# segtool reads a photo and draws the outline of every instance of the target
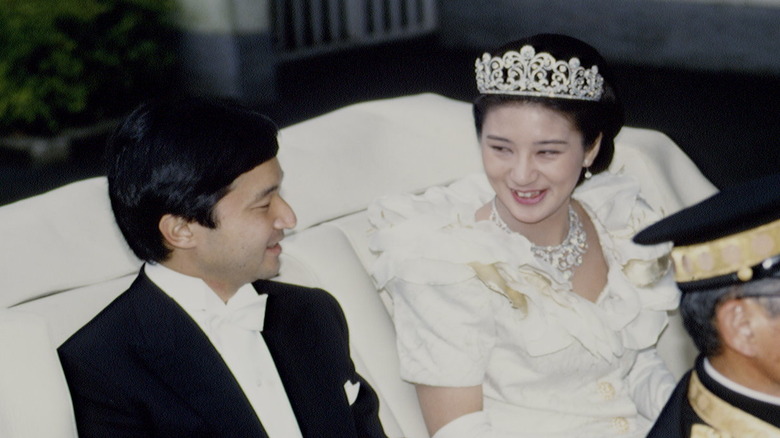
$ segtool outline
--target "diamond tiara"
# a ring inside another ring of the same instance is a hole
[[[602,97],[604,79],[598,72],[598,67],[594,65],[588,69],[581,66],[578,58],[574,57],[566,61],[557,59],[547,52],[537,53],[531,45],[525,45],[518,51],[507,51],[501,56],[493,56],[486,52],[474,62],[478,91],[483,94],[500,94],[597,101]]]

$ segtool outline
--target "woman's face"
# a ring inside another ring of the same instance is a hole
[[[511,229],[523,234],[537,244],[545,245],[558,244],[560,241],[545,242],[545,231],[566,226],[570,197],[579,179],[583,167],[589,166],[598,153],[600,138],[596,140],[596,144],[587,154],[584,149],[582,135],[565,115],[539,104],[527,103],[510,103],[491,108],[485,116],[480,140],[484,169],[497,196],[499,214]]]

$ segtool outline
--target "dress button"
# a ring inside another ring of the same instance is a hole
[[[600,393],[604,400],[610,400],[614,398],[616,392],[614,387],[611,383],[607,382],[598,382],[598,392]]]
[[[629,431],[629,423],[627,419],[623,417],[612,418],[612,425],[617,431],[621,433],[625,433]]]

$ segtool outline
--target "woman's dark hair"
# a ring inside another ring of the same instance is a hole
[[[273,122],[256,111],[223,101],[187,97],[144,104],[131,113],[116,129],[108,141],[106,156],[110,200],[116,221],[131,249],[141,260],[161,262],[171,254],[158,228],[159,221],[166,214],[172,214],[214,229],[218,226],[213,210],[218,201],[230,191],[232,183],[238,176],[275,157],[278,151],[277,128]]]
[[[613,74],[605,60],[593,47],[573,37],[555,34],[539,34],[506,44],[491,53],[491,56],[501,56],[509,50],[519,51],[525,44],[534,47],[536,53],[545,52],[560,60],[568,60],[573,57],[579,58],[582,67],[589,68],[594,65],[598,66],[598,72],[604,79],[604,92],[598,101],[593,101],[533,96],[521,96],[505,94],[481,94],[474,101],[473,112],[477,135],[481,136],[484,119],[493,108],[504,105],[528,103],[539,104],[565,115],[583,135],[583,146],[588,150],[593,145],[599,134],[602,134],[600,150],[589,170],[594,174],[605,171],[611,163],[614,153],[614,138],[623,126],[624,120],[624,109],[616,89]]]

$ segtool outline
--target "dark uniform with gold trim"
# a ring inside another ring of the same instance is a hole
[[[768,278],[780,278],[780,174],[761,178],[724,190],[700,203],[674,214],[639,233],[634,240],[641,244],[652,244],[673,241],[675,246],[672,252],[677,283],[684,294],[704,294],[735,286],[735,292],[742,285]],[[748,391],[736,392],[737,385],[725,385],[720,383],[725,377],[715,378],[708,373],[704,356],[699,356],[693,369],[682,378],[648,436],[652,438],[719,438],[780,437],[780,405],[770,402],[777,397],[750,397]],[[780,288],[761,295],[780,298]],[[685,312],[681,312],[687,329],[691,331]]]
[[[648,435],[649,438],[711,438],[780,437],[780,406],[754,399],[733,391],[719,383],[707,374],[703,366],[703,358],[697,358],[696,366],[683,377]]]

